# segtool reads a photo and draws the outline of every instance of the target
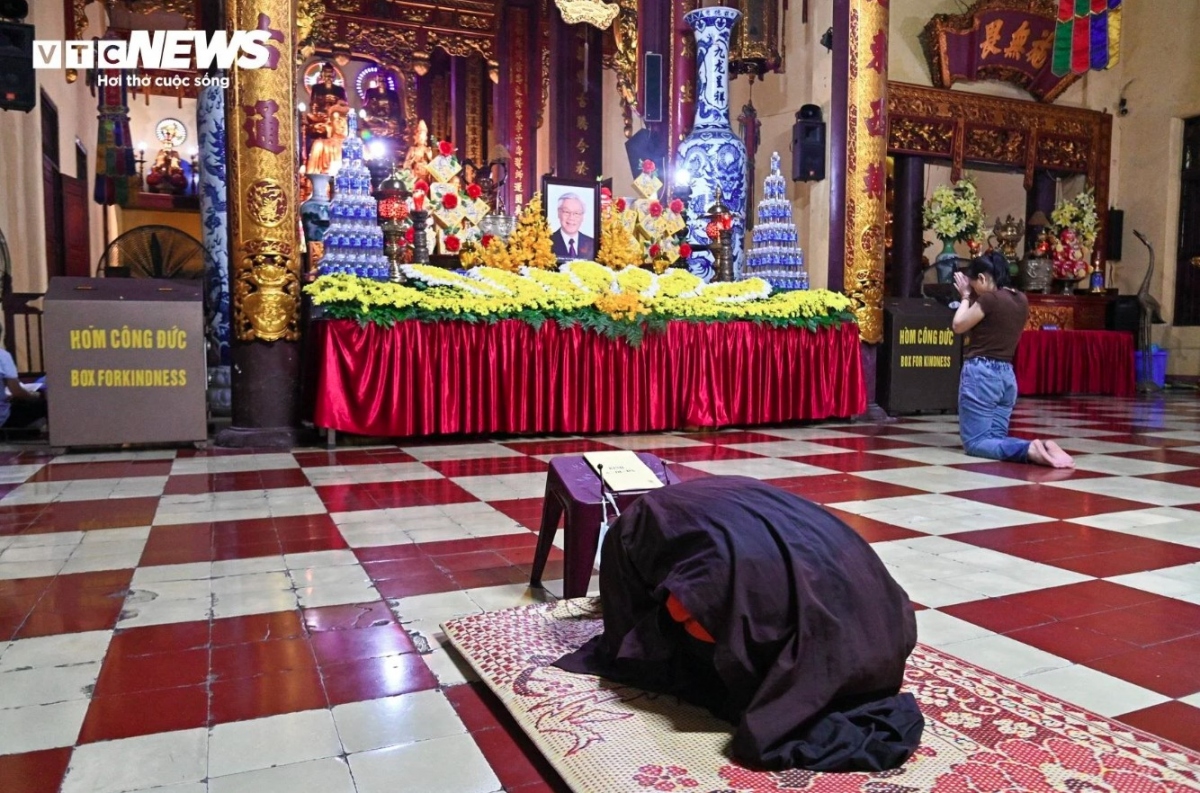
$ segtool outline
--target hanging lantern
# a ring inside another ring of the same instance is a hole
[[[768,72],[777,72],[782,64],[780,52],[780,10],[778,0],[739,0],[729,5],[739,9],[741,16],[734,28],[730,41],[729,68],[732,75],[747,74],[752,81]]]

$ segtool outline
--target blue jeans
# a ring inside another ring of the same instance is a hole
[[[961,439],[967,455],[1014,462],[1027,462],[1030,441],[1008,437],[1009,420],[1017,399],[1017,386],[1014,372],[1011,363],[985,358],[972,358],[964,361],[961,373],[958,406]]]

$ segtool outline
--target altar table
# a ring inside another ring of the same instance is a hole
[[[1100,394],[1129,397],[1135,393],[1134,347],[1133,335],[1124,331],[1078,330],[1027,330],[1022,333],[1013,363],[1020,395],[1077,394]]]
[[[648,332],[639,347],[579,327],[563,328],[549,321],[537,329],[519,319],[488,323],[405,321],[389,327],[343,320],[318,320],[312,324],[311,354],[315,356],[314,424],[318,427],[364,435],[392,437],[450,434],[588,433],[656,431],[848,417],[865,411],[866,402],[857,325],[850,324],[816,331],[760,325],[746,321],[716,323],[670,322],[662,333]]]

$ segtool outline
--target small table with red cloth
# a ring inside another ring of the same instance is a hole
[[[1129,397],[1135,393],[1134,343],[1132,334],[1122,331],[1078,330],[1027,330],[1022,333],[1014,360],[1014,366],[1019,394],[1023,396],[1063,394],[1099,394]]]
[[[314,423],[317,427],[371,436],[398,437],[455,434],[585,433],[634,432],[771,423],[854,416],[867,408],[857,325],[850,323],[818,330],[773,327],[748,321],[713,323],[671,321],[662,332],[648,332],[638,347],[578,326],[564,328],[549,320],[538,328],[517,319],[490,323],[404,321],[388,327],[345,320],[317,320],[312,326]]]
[[[532,568],[530,587],[540,587],[542,574],[560,522],[564,514],[564,598],[582,597],[586,595],[600,537],[603,515],[600,477],[581,456],[561,456],[551,460],[548,473],[538,543]],[[657,456],[639,451],[637,455],[664,484],[676,484],[681,481]],[[624,510],[645,491],[613,493],[618,510]],[[610,521],[616,518],[616,510],[609,508]]]

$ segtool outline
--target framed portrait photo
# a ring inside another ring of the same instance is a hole
[[[563,179],[547,175],[542,177],[542,193],[547,222],[551,232],[553,254],[561,261],[582,260],[594,260],[598,249],[600,224],[600,185],[593,181]]]

